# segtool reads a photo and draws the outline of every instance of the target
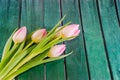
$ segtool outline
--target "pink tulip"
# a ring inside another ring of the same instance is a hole
[[[26,27],[24,27],[26,26],[22,27],[16,31],[14,35],[13,34],[13,39],[14,43],[20,43],[24,41],[26,37],[27,31]]]
[[[47,33],[46,29],[38,29],[40,30],[35,31],[31,37],[33,42],[37,43],[41,41],[41,39],[43,39],[47,34]]]
[[[66,26],[62,31],[62,38],[74,37],[79,35],[80,31],[79,29],[79,25],[77,24],[73,24]]]
[[[61,53],[62,55],[66,48],[66,45],[62,44],[60,45],[56,45],[51,48],[48,54],[48,57],[57,57],[61,55]]]

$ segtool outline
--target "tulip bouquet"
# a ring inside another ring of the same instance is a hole
[[[62,42],[68,40],[70,40],[74,38],[79,35],[80,31],[79,29],[79,25],[77,24],[73,24],[69,25],[69,23],[66,24],[60,27],[59,27],[64,18],[64,16],[50,31],[46,31],[46,29],[39,29],[27,34],[27,30],[25,26],[20,28],[20,29],[14,31],[7,41],[4,48],[3,53],[0,64],[0,80],[11,80],[15,78],[15,77],[31,68],[44,63],[50,62],[52,61],[61,59],[71,54],[71,52],[67,54],[62,55],[66,48],[66,45],[61,43]]]

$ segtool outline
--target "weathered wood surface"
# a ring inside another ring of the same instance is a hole
[[[0,37],[1,35],[0,42],[0,56],[2,56],[2,51],[6,41],[12,32],[16,27],[27,26],[28,30],[31,31],[38,28],[44,28],[51,29],[59,20],[62,16],[66,14],[66,18],[61,25],[62,25],[69,21],[80,25],[81,32],[79,36],[75,39],[64,43],[67,44],[67,50],[64,52],[67,53],[71,51],[71,50],[75,52],[74,53],[68,57],[64,59],[45,64],[35,67],[16,77],[16,80],[120,80],[120,0],[0,0]]]

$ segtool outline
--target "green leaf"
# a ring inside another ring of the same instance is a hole
[[[23,66],[21,66],[17,71],[10,75],[9,73],[5,78],[5,79],[7,80],[7,79],[13,79],[16,76],[19,75],[20,73],[27,71],[29,69],[35,66],[37,66],[37,63],[41,61],[46,57],[49,50],[46,50],[45,52],[37,56],[30,60],[30,61],[23,65]],[[8,78],[6,79],[6,78]]]
[[[72,38],[73,38],[75,37],[63,38],[65,39],[60,39],[60,37],[57,38],[50,42],[45,45],[46,46],[40,47],[40,46],[35,48],[35,51],[34,48],[32,52],[31,50],[30,56],[32,54],[36,56],[37,55],[43,52],[53,46],[66,40],[68,40]]]
[[[12,44],[12,38],[14,34],[18,28],[16,28],[7,41],[3,50],[2,59],[4,58],[10,49]]]
[[[71,54],[73,53],[71,52],[69,53],[68,54],[57,57],[54,57],[46,59],[41,61],[40,64],[41,64],[53,61],[61,59],[70,55]]]
[[[41,53],[41,49],[39,47],[37,51],[36,51],[33,49],[25,58],[20,61],[22,62],[19,62],[18,66],[17,64],[15,68],[14,66],[14,69],[9,73],[11,74],[15,72],[17,70],[23,65],[29,61],[36,56],[45,51],[50,48],[50,46],[45,49],[43,50],[42,51]],[[57,40],[56,38],[55,40]],[[55,42],[54,41],[54,43],[55,43]],[[33,52],[33,50],[34,50],[34,51]]]
[[[69,22],[67,23],[62,26],[61,27],[58,31],[55,32],[58,32],[70,24],[72,22]]]
[[[75,37],[63,38],[65,39],[60,39],[60,37],[57,38],[49,43],[48,44],[47,43],[45,47],[44,45],[44,47],[37,50],[36,51],[35,53],[41,53],[51,47],[57,44],[70,39],[73,39]]]
[[[16,65],[13,64],[17,61],[15,59],[18,55],[19,57],[19,54],[22,50],[24,46],[25,42],[25,41],[21,43],[20,46],[15,54],[10,60],[10,62],[9,60],[7,65],[6,63],[6,65],[2,70],[0,73],[0,77],[4,76]],[[17,60],[18,60],[18,59],[17,58]],[[3,76],[1,76],[1,75],[2,75]]]
[[[8,76],[6,76],[8,77],[4,79],[6,80],[13,79],[13,78],[22,73],[30,69],[31,68],[41,64],[53,61],[61,59],[65,57],[66,57],[72,53],[72,52],[68,54],[57,57],[49,58],[44,60],[42,60],[46,57],[47,53],[46,51],[45,53],[41,54],[38,56],[34,58],[27,63],[25,64],[15,72],[12,74]]]
[[[56,33],[54,30],[52,31],[53,33],[50,34],[52,35],[48,35],[44,38],[43,39],[38,45],[39,46],[36,46],[35,50],[34,48],[32,52],[38,53],[36,52],[40,51],[41,48],[48,44],[49,41],[50,43],[51,39],[53,44],[54,40],[53,42],[54,39],[53,39],[57,32]],[[63,25],[63,26],[60,30],[62,29],[69,24],[71,23],[69,21],[67,24]],[[65,16],[61,19],[63,20]],[[49,47],[48,45],[48,47],[47,50]],[[53,45],[55,45],[54,43]],[[58,23],[59,23],[59,22],[58,21]],[[56,23],[56,25],[57,25],[57,24]],[[58,31],[59,31],[59,30],[58,29]],[[51,46],[51,43],[50,44]],[[43,51],[43,50],[42,49],[42,51]],[[53,32],[53,31],[54,31],[54,32]]]
[[[41,48],[38,47],[37,50],[35,47],[35,50],[33,49],[30,54],[28,54],[17,66],[13,69],[14,70],[10,72],[13,73],[14,72],[21,67],[23,65],[33,58],[39,54],[40,54],[54,45],[61,42],[71,38],[71,37],[69,38],[67,38],[59,40],[59,38],[57,38],[46,45],[45,47]],[[72,37],[72,38],[73,38],[74,37]]]
[[[33,53],[38,54],[38,53],[41,53],[53,46],[53,45],[55,45],[56,42],[59,40],[61,37],[59,37],[50,42],[47,44],[44,47],[38,48],[36,49],[36,51],[34,51]],[[32,52],[31,53],[32,53]]]
[[[10,61],[10,62],[5,69],[3,73],[0,73],[0,79],[6,76],[7,76],[7,75],[12,73],[13,70],[14,72],[14,67],[18,64],[19,64],[20,61],[28,54],[29,54],[36,45],[34,45],[32,46],[24,51],[25,52],[18,54],[20,55],[16,55],[12,61]],[[13,69],[12,70],[12,71],[9,70]],[[10,71],[10,72],[9,73],[9,71]]]
[[[55,33],[51,34],[50,36],[46,36],[37,46],[33,51],[35,51],[41,48],[45,45],[47,44],[45,43],[48,43],[52,38],[53,40],[53,38],[55,35]]]
[[[11,58],[15,53],[19,46],[19,44],[14,44],[14,46],[12,48],[6,55],[2,60],[0,66],[0,72],[2,70],[9,61]]]

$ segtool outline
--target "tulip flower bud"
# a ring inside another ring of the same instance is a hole
[[[66,38],[71,37],[78,36],[80,32],[79,27],[79,25],[77,24],[73,24],[66,26],[62,31],[62,38]]]
[[[61,55],[65,50],[66,49],[66,45],[62,44],[63,45],[56,45],[51,48],[48,54],[48,57],[57,57]]]
[[[41,39],[43,39],[47,34],[47,33],[46,29],[38,29],[40,30],[35,31],[31,37],[33,42],[37,43],[41,41]]]
[[[14,33],[12,40],[13,38],[14,43],[20,43],[24,41],[27,33],[27,30],[25,26],[23,27],[22,27],[15,32],[15,35]]]

